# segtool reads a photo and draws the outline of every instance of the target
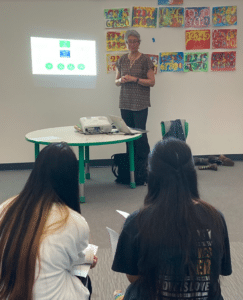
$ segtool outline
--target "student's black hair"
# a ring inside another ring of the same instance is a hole
[[[57,204],[64,214],[65,217],[58,221],[59,227],[65,224],[69,215],[68,207],[81,214],[79,203],[78,162],[74,153],[66,143],[55,143],[47,146],[40,152],[37,158],[32,171],[23,189],[20,193],[3,211],[0,216],[0,234],[1,238],[0,249],[0,299],[17,300],[33,300],[33,288],[36,271],[36,259],[39,258],[39,249],[42,236],[45,226],[47,220],[53,204]]]
[[[81,213],[79,199],[78,167],[78,162],[74,153],[67,143],[62,142],[60,143],[52,143],[42,149],[37,158],[33,169],[25,186],[21,194],[25,194],[31,191],[35,194],[37,199],[51,191],[53,191],[59,197],[55,197],[55,201],[59,202],[80,213]]]
[[[197,268],[198,256],[198,232],[206,230],[205,224],[198,218],[195,207],[196,205],[200,205],[207,215],[211,216],[215,223],[214,238],[218,244],[222,245],[222,221],[220,215],[216,209],[204,201],[200,200],[199,196],[196,172],[191,151],[188,145],[184,142],[174,138],[168,138],[157,143],[149,156],[148,165],[148,191],[144,201],[144,206],[140,211],[138,217],[138,224],[140,235],[142,240],[141,244],[143,248],[140,252],[144,254],[139,262],[139,268],[141,271],[141,279],[149,294],[151,299],[166,299],[160,292],[162,286],[167,283],[165,277],[169,278],[172,285],[180,282],[184,282],[186,277],[190,276],[191,280],[194,281],[198,272]]]

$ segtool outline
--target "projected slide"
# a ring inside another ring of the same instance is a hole
[[[32,67],[32,74],[49,75],[90,75],[94,76],[97,75],[96,64],[96,46],[95,41],[85,40],[79,40],[63,39],[51,38],[31,37],[31,45]]]

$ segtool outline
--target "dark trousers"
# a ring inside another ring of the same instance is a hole
[[[134,111],[121,109],[121,114],[122,118],[129,127],[134,128],[145,130],[146,130],[146,124],[148,113],[148,108],[146,108],[146,109],[138,111]],[[134,149],[135,157],[139,159],[147,159],[147,157],[150,151],[150,148],[148,142],[147,134],[143,133],[141,138],[137,140],[134,141]]]

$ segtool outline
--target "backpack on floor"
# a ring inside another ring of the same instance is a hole
[[[116,178],[115,180],[117,183],[126,184],[130,184],[130,176],[129,159],[129,155],[126,153],[118,153],[120,154],[115,154],[111,157],[112,159],[112,172]],[[147,183],[147,159],[139,159],[135,157],[135,179],[136,185],[143,185]]]

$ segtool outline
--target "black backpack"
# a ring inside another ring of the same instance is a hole
[[[118,153],[120,154],[115,154],[111,157],[112,161],[112,172],[116,178],[115,180],[117,183],[126,184],[130,185],[130,178],[129,159],[129,155],[126,153]],[[136,185],[145,185],[147,182],[147,176],[148,178],[147,169],[147,159],[139,159],[135,157],[135,173],[134,171]]]

